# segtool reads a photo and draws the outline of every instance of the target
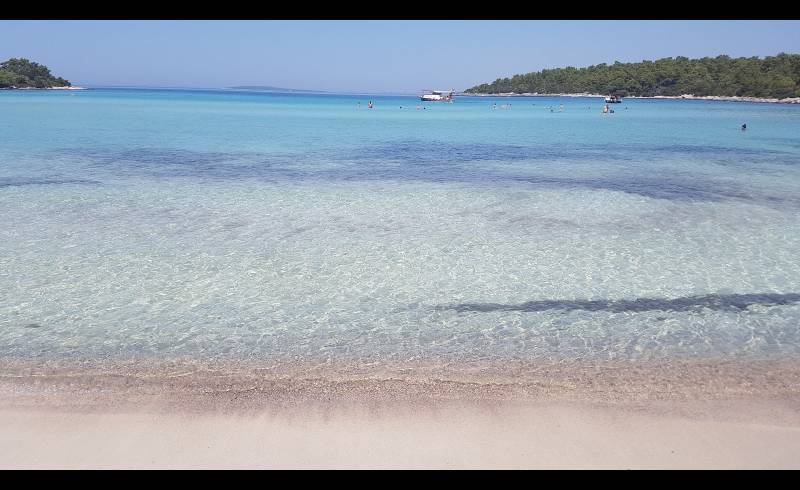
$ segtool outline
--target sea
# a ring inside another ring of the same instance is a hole
[[[689,100],[624,99],[605,115],[603,99],[574,97],[456,97],[452,103],[424,103],[414,96],[274,93],[227,90],[96,89],[78,91],[0,91],[0,360],[91,360],[188,358],[272,364],[297,362],[407,368],[422,364],[624,362],[681,359],[800,359],[800,105]]]

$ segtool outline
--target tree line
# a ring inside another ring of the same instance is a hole
[[[800,97],[800,55],[781,53],[776,56],[732,58],[726,55],[696,59],[680,57],[630,63],[599,64],[583,68],[567,67],[515,75],[510,78],[500,78],[489,84],[483,84],[467,89],[466,93],[494,94],[499,93],[593,93],[626,96],[676,96],[687,94],[698,96],[731,96],[777,98]]]
[[[51,74],[49,69],[44,65],[21,58],[12,58],[4,62],[0,63],[0,88],[46,88],[60,86],[71,86],[70,82],[60,77],[56,77]]]

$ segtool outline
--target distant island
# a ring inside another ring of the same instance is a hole
[[[257,91],[280,92],[293,92],[316,93],[320,93],[323,91],[315,90],[309,90],[299,89],[285,88],[269,86],[235,86],[231,87],[227,87],[227,89],[232,90],[244,90]]]
[[[642,97],[726,98],[754,98],[776,100],[800,98],[800,55],[781,53],[776,56],[765,57],[734,58],[724,55],[694,59],[679,57],[632,63],[599,64],[583,68],[570,67],[544,70],[496,80],[489,84],[482,84],[465,90],[463,94],[603,94]]]
[[[50,72],[49,68],[44,65],[24,59],[12,58],[4,62],[0,63],[0,89],[4,89],[37,88],[41,89],[54,88],[72,88],[71,83],[67,80],[63,78],[53,76]]]

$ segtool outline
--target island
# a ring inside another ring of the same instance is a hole
[[[582,68],[571,67],[550,69],[498,79],[491,83],[478,85],[464,91],[464,95],[571,95],[606,94],[624,97],[653,98],[691,98],[800,103],[800,54],[781,53],[775,56],[732,58],[726,55],[693,59],[681,56],[633,63],[600,64]]]
[[[0,89],[61,89],[74,88],[69,81],[63,78],[53,76],[48,68],[44,65],[21,58],[12,58],[4,62],[0,63]]]
[[[253,91],[266,92],[293,93],[328,93],[323,91],[315,90],[298,89],[277,87],[269,86],[235,86],[231,87],[226,87],[227,90]]]

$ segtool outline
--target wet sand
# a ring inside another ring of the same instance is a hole
[[[352,366],[326,370],[304,366],[299,370],[220,364],[200,366],[183,362],[130,362],[125,364],[56,366],[29,362],[0,362],[0,468],[800,468],[800,367],[788,360],[755,362],[684,362],[594,366],[518,366],[500,375],[500,366],[472,371],[411,371],[400,377],[367,377]]]

